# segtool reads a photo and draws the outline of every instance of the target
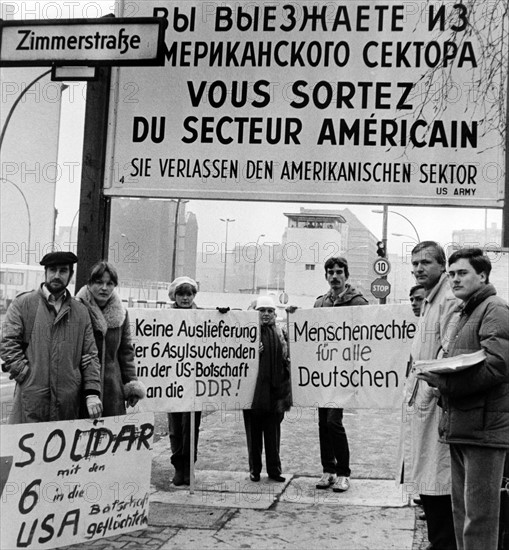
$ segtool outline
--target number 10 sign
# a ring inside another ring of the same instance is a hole
[[[390,271],[391,267],[390,262],[386,259],[382,258],[378,258],[374,263],[373,266],[374,272],[378,275],[382,276],[387,275]]]

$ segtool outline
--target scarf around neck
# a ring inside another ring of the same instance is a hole
[[[103,309],[99,307],[88,287],[89,286],[83,286],[75,297],[84,304],[88,308],[94,331],[101,332],[104,336],[109,329],[121,327],[125,319],[126,311],[118,294],[114,291]]]

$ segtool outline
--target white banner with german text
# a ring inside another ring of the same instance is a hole
[[[147,386],[147,396],[140,404],[141,410],[179,412],[209,410],[236,410],[250,408],[258,371],[259,335],[258,313],[254,311],[231,311],[224,314],[214,310],[186,309],[131,309],[132,334],[135,345],[135,359],[138,377]]]
[[[400,406],[412,339],[416,330],[415,318],[408,305],[375,305],[371,306],[304,309],[298,310],[290,316],[289,333],[292,368],[292,385],[294,405],[338,408],[394,408]]]

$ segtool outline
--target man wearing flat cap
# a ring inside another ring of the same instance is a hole
[[[45,267],[45,281],[39,289],[22,293],[15,298],[7,310],[0,347],[0,356],[5,363],[2,367],[16,383],[13,408],[9,417],[10,424],[78,419],[82,417],[98,418],[102,412],[101,395],[100,366],[90,318],[85,306],[71,297],[67,288],[72,278],[77,257],[72,252],[52,252],[45,255],[39,263]]]

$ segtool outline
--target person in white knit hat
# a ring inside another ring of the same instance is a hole
[[[281,475],[280,444],[281,424],[285,413],[291,407],[290,367],[287,342],[281,330],[276,323],[276,313],[274,301],[270,296],[259,296],[254,307],[259,312],[260,334],[260,346],[259,369],[251,408],[243,411],[248,450],[250,474],[251,481],[259,482],[262,465],[262,449],[265,444],[266,470],[270,479],[279,482],[284,482],[285,478]]]
[[[171,307],[185,309],[198,307],[194,304],[194,300],[198,291],[198,284],[191,278],[186,276],[177,277],[170,285],[169,290],[169,298],[174,303]]]
[[[175,473],[172,481],[175,486],[190,485],[190,450],[191,412],[177,412],[168,414],[169,435],[172,453],[171,461],[175,469]],[[192,278],[185,276],[176,278],[170,285],[169,290],[169,298],[173,301],[172,308],[179,309],[196,309],[197,306],[194,301],[198,290],[198,285]],[[194,460],[196,463],[197,457],[198,441],[201,418],[201,412],[195,412],[195,433]]]

